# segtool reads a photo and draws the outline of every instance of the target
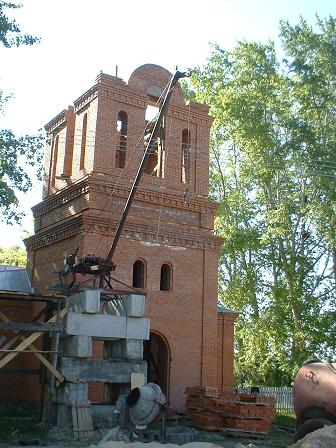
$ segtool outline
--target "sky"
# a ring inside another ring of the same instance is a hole
[[[168,1],[152,0],[141,1],[137,0],[21,0],[22,8],[12,13],[23,31],[40,37],[42,42],[31,47],[0,48],[0,89],[12,96],[0,118],[0,128],[13,129],[17,134],[35,133],[95,83],[95,79],[99,72],[115,75],[118,65],[118,76],[127,81],[130,75],[138,66],[148,63],[160,65],[174,73],[176,66],[181,70],[204,65],[210,53],[209,42],[215,43],[230,51],[238,40],[245,40],[266,42],[270,40],[277,42],[280,20],[287,20],[294,25],[301,16],[314,24],[316,12],[321,18],[331,15],[336,16],[336,0],[172,0]],[[8,226],[0,223],[0,248],[18,244],[24,247],[21,241],[23,230],[33,232],[33,219],[29,208],[41,201],[41,183],[35,182],[33,190],[24,195],[18,195],[23,209],[27,214],[21,225]]]

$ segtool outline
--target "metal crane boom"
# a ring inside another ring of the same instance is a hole
[[[125,222],[139,183],[148,159],[150,155],[150,150],[153,144],[159,136],[160,128],[164,115],[168,107],[172,92],[179,79],[189,76],[185,72],[176,71],[170,81],[158,116],[146,147],[141,163],[139,167],[126,203],[112,243],[109,250],[107,258],[108,262],[112,260],[117,245]]]

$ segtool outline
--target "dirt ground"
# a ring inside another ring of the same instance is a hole
[[[211,443],[220,447],[229,448],[257,447],[260,448],[285,448],[294,443],[293,435],[287,432],[274,428],[273,428],[265,439],[261,440],[251,439],[247,439],[225,436],[218,432],[198,430],[198,434],[196,440],[197,445],[193,444],[193,448],[200,448],[206,446]],[[0,448],[22,448],[23,445],[32,448],[36,448],[36,446],[45,446],[49,448],[83,448],[94,447],[104,435],[98,436],[92,441],[53,441],[45,437],[16,438],[16,440],[4,442],[0,442]],[[143,446],[150,448],[148,443]],[[21,442],[27,443],[24,445]],[[30,444],[29,442],[34,443],[36,444]]]

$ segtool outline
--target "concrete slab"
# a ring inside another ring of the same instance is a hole
[[[79,381],[83,382],[88,381],[98,381],[116,383],[131,383],[131,373],[143,373],[147,378],[147,363],[144,361],[119,361],[97,360],[84,360],[80,359],[63,357],[60,361],[60,365],[59,372],[69,381]]]
[[[84,290],[79,293],[70,296],[67,300],[69,310],[76,312],[92,314],[98,313],[100,310],[100,290]]]
[[[93,315],[69,312],[66,317],[65,328],[65,332],[70,335],[75,335],[92,336],[93,338],[106,339],[121,339],[119,338],[149,340],[150,324],[149,318],[134,318],[122,316],[102,315],[97,314]]]
[[[63,356],[77,357],[86,358],[92,356],[92,336],[86,336],[76,335],[74,336],[68,336],[63,338],[62,345],[62,352]]]

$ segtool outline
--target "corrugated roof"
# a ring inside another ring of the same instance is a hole
[[[28,293],[33,292],[28,275],[27,270],[23,268],[10,266],[0,266],[0,290],[5,291],[30,292]]]
[[[223,305],[218,299],[217,304],[217,312],[229,314],[233,314],[237,315],[241,313],[240,312],[233,310],[227,308],[223,306]]]

